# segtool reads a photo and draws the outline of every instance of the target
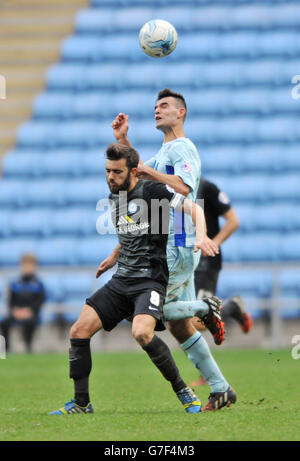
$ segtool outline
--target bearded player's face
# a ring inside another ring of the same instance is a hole
[[[115,160],[115,161],[106,159],[106,177],[108,185],[110,190],[113,194],[117,194],[121,191],[128,190],[130,186],[131,180],[131,172],[128,168],[126,164],[126,159]]]

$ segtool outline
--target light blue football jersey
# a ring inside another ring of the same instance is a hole
[[[163,144],[161,148],[156,155],[146,162],[145,164],[162,173],[175,175],[181,177],[184,183],[190,187],[190,192],[187,197],[194,201],[196,200],[197,192],[199,186],[201,173],[201,162],[197,149],[191,140],[185,137],[181,137],[169,142]],[[181,212],[170,210],[171,215],[170,222],[168,245],[184,247],[190,247],[194,245],[195,241],[195,231],[191,217]]]

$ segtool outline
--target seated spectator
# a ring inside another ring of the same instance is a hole
[[[45,290],[43,284],[36,275],[37,267],[37,261],[35,255],[27,253],[23,256],[20,262],[21,272],[20,276],[9,285],[8,292],[8,314],[1,324],[1,330],[6,342],[6,350],[9,351],[10,347],[10,330],[13,325],[18,325],[22,328],[22,332],[27,352],[31,352],[33,336],[38,324],[40,310],[45,300]]]

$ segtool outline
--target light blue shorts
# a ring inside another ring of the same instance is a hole
[[[179,300],[184,301],[189,301],[196,300],[196,296],[194,284],[194,271],[199,263],[201,253],[200,249],[196,254],[193,247],[183,247],[167,246],[167,260],[169,272],[169,279],[165,304]]]

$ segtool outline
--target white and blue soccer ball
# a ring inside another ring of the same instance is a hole
[[[139,39],[140,45],[142,49],[146,54],[156,58],[160,58],[168,55],[173,52],[176,47],[178,38],[176,30],[172,24],[164,20],[157,19],[155,20],[151,20],[144,24],[139,33]]]

